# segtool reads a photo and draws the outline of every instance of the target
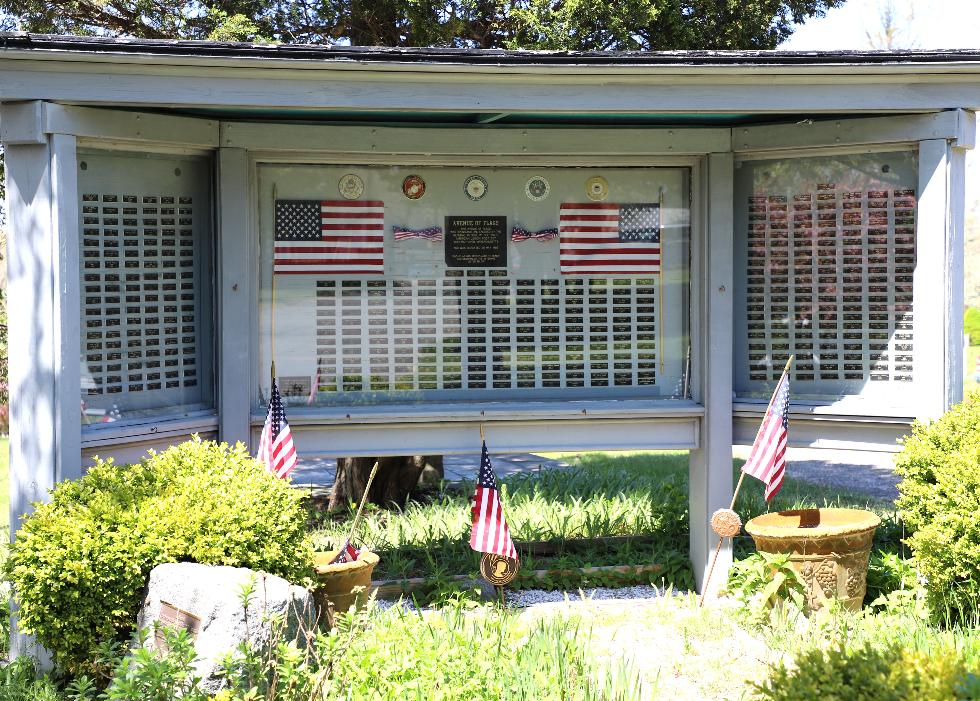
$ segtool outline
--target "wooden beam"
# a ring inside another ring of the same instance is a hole
[[[43,104],[43,131],[53,134],[70,134],[81,138],[114,141],[137,142],[151,142],[206,149],[214,148],[218,145],[219,125],[217,120],[118,110],[48,104]]]
[[[806,120],[793,124],[747,126],[732,128],[732,149],[737,153],[749,152],[753,153],[811,148],[834,148],[883,144],[916,142],[926,139],[950,139],[963,148],[973,148],[976,127],[974,113],[956,109],[931,114],[867,118],[837,119],[828,121]]]
[[[636,157],[660,155],[680,156],[730,150],[730,130],[719,128],[682,128],[660,129],[629,128],[615,129],[560,129],[556,128],[484,130],[465,128],[422,129],[402,127],[325,126],[317,125],[277,125],[231,122],[222,122],[220,142],[222,147],[243,148],[255,151],[295,152],[304,154],[333,152],[376,157],[392,154],[456,157],[467,155],[515,157],[562,155],[578,157],[609,156]]]

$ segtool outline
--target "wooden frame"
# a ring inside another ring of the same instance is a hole
[[[253,441],[263,417],[250,414],[256,371],[258,287],[256,167],[263,162],[512,165],[686,165],[692,168],[691,334],[694,401],[657,406],[650,402],[589,402],[519,408],[508,406],[404,408],[292,416],[299,445],[339,456],[369,444],[378,455],[407,450],[471,451],[483,422],[496,449],[671,447],[691,450],[691,554],[699,584],[713,543],[707,520],[731,496],[731,445],[762,412],[759,406],[732,403],[733,161],[831,149],[865,151],[918,143],[920,156],[919,220],[932,245],[920,246],[915,305],[941,314],[916,314],[920,370],[936,390],[922,401],[922,418],[934,418],[959,397],[961,382],[962,241],[965,149],[974,147],[974,114],[948,105],[980,106],[980,69],[968,63],[794,66],[479,66],[462,64],[321,62],[136,55],[0,50],[0,79],[4,86],[0,136],[6,146],[10,227],[10,288],[12,298],[35,300],[10,309],[10,336],[24,341],[10,349],[12,523],[59,480],[80,474],[82,452],[109,451],[129,458],[149,445],[163,446],[196,430],[230,440]],[[109,430],[82,446],[78,418],[78,262],[76,149],[80,147],[216,154],[217,282],[218,413],[213,415],[167,420]],[[855,118],[727,128],[490,128],[498,115],[532,110],[542,115],[573,116],[593,97],[601,114],[760,114],[850,114]],[[210,108],[248,116],[252,108],[323,121],[338,112],[400,112],[474,116],[473,127],[439,128],[257,124],[91,107],[95,105],[141,108]],[[904,417],[829,416],[815,410],[800,417],[804,442],[818,440],[832,425],[848,445],[882,445],[883,436],[908,424]],[[726,548],[721,569],[731,560]]]

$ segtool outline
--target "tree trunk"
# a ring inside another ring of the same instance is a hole
[[[421,480],[428,481],[443,479],[443,456],[400,456],[396,457],[351,457],[338,459],[336,474],[328,509],[332,511],[345,508],[352,503],[359,503],[364,493],[371,470],[375,462],[379,462],[379,469],[371,488],[368,501],[383,506],[404,505]]]

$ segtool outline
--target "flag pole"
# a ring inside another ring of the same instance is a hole
[[[659,341],[657,349],[660,359],[660,372],[662,376],[665,371],[665,356],[663,340],[664,338],[663,320],[664,316],[664,300],[663,296],[664,284],[663,280],[664,268],[663,262],[664,258],[663,254],[664,246],[664,228],[663,224],[664,210],[664,189],[661,185],[659,189],[659,212],[658,212],[660,228],[659,244],[660,248],[660,265],[658,271],[658,283],[659,289],[657,303],[659,314],[658,328],[659,334]]]
[[[347,538],[347,543],[351,542],[362,514],[364,508],[374,479],[379,468],[379,461],[376,461],[373,466],[368,479],[363,495]]]
[[[724,540],[724,536],[720,536],[712,557],[708,572],[706,576],[699,601],[699,608],[703,607],[709,584]],[[795,355],[791,354],[786,362],[785,366],[768,405],[764,417],[768,415],[776,396],[776,392],[789,370]],[[745,474],[744,470],[740,470],[740,476],[734,491],[729,510],[734,510],[737,497],[744,480]],[[753,442],[753,446],[761,433],[764,420],[757,431],[756,439]]]
[[[276,379],[275,356],[275,341],[276,335],[275,328],[276,316],[275,312],[276,308],[276,279],[274,255],[273,256],[273,265],[271,287],[270,326],[270,355],[271,359],[270,372],[271,383],[274,385]],[[277,186],[274,182],[273,187],[273,209],[275,213],[277,194]],[[275,232],[273,232],[273,250],[275,247]]]

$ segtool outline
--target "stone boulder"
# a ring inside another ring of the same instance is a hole
[[[163,648],[156,622],[171,628],[184,628],[191,634],[199,660],[195,665],[196,672],[202,679],[202,689],[210,693],[218,692],[223,684],[217,675],[221,660],[245,641],[261,649],[281,638],[295,639],[303,648],[317,625],[316,609],[310,592],[279,577],[243,568],[204,565],[193,563],[170,563],[157,566],[151,571],[143,603],[137,619],[138,630],[146,632],[145,647]],[[247,613],[242,604],[242,590],[252,582],[253,592]]]

